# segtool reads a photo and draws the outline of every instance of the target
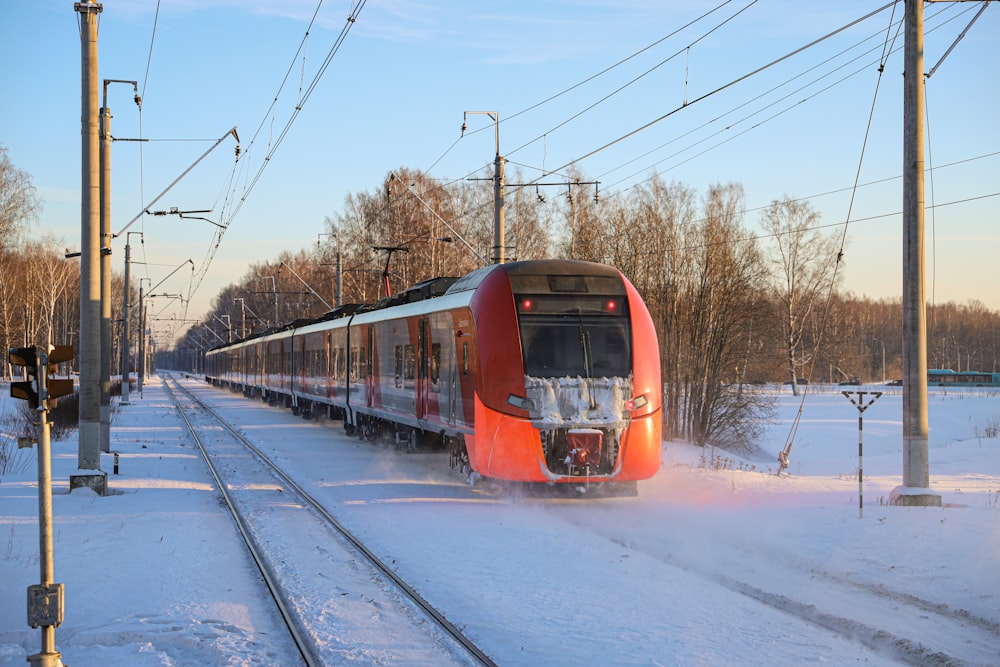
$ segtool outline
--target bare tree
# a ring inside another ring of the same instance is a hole
[[[684,249],[684,232],[696,218],[695,192],[689,187],[675,182],[668,185],[655,175],[647,184],[634,189],[629,199],[613,210],[610,216],[612,226],[610,262],[629,277],[646,302],[658,334],[664,390],[664,426],[667,437],[681,437],[684,431],[680,408],[685,392],[683,351],[688,312],[685,306],[682,282],[687,273],[690,256]]]
[[[727,446],[749,446],[761,417],[769,407],[763,396],[741,391],[735,372],[746,356],[745,342],[752,334],[757,290],[763,276],[761,259],[755,241],[742,230],[743,187],[735,184],[711,186],[704,199],[704,218],[688,229],[687,251],[694,259],[686,276],[686,299],[690,322],[687,335],[687,394],[685,418],[689,438],[699,444],[714,443]]]
[[[760,392],[743,391],[738,381],[748,362],[748,345],[760,337],[755,328],[762,320],[753,318],[759,301],[763,270],[757,244],[742,229],[743,189],[735,184],[712,186],[704,198],[700,218],[694,190],[677,182],[667,185],[655,176],[646,185],[635,188],[627,201],[620,201],[606,211],[608,260],[630,277],[649,307],[660,341],[664,389],[664,424],[666,437],[681,437],[700,443],[749,446],[756,425],[769,406]]]
[[[23,224],[37,220],[42,205],[36,194],[36,190],[31,181],[30,175],[14,166],[8,156],[7,148],[0,144],[0,249],[8,249],[14,241]]]
[[[15,167],[9,158],[7,148],[0,144],[0,335],[8,348],[17,334],[16,325],[25,313],[16,313],[14,309],[22,307],[23,295],[23,275],[16,269],[22,265],[20,256],[12,252],[23,226],[36,220],[42,206],[36,195],[36,190],[27,173]],[[5,353],[2,366],[4,377],[9,377],[9,369]]]
[[[46,346],[60,341],[65,332],[60,329],[65,323],[56,322],[57,306],[77,284],[79,276],[76,267],[55,251],[55,240],[50,238],[42,242],[31,242],[24,247],[27,260],[27,275],[33,302],[30,307],[33,313],[38,312],[30,318],[35,328],[30,335],[31,339],[37,343]]]
[[[805,333],[814,309],[823,297],[831,292],[839,256],[837,240],[834,236],[825,236],[816,228],[820,215],[813,210],[808,202],[795,200],[786,196],[781,200],[773,200],[762,216],[761,225],[770,238],[770,256],[772,264],[771,292],[781,305],[782,338],[786,355],[788,374],[794,394],[798,395],[798,369],[809,364],[814,358],[814,352],[806,349],[803,343]]]

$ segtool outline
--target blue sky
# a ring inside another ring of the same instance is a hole
[[[458,178],[485,168],[496,152],[492,124],[485,116],[469,116],[469,132],[459,138],[464,111],[498,111],[501,150],[527,181],[572,162],[609,197],[647,179],[654,171],[702,191],[715,182],[742,182],[747,194],[746,226],[757,230],[760,207],[781,196],[808,197],[826,225],[843,222],[850,213],[844,287],[857,294],[897,299],[901,292],[902,37],[897,38],[880,82],[877,69],[892,9],[703,100],[699,98],[881,7],[885,2],[806,3],[792,0],[734,0],[689,28],[678,30],[722,1],[465,2],[369,1],[263,171],[260,165],[340,34],[353,7],[344,1],[323,2],[302,54],[295,56],[317,4],[313,1],[161,0],[154,38],[155,0],[104,2],[99,35],[99,78],[136,80],[144,96],[140,115],[127,84],[108,87],[115,138],[148,137],[148,143],[116,142],[113,148],[113,229],[116,233],[227,130],[236,125],[245,155],[234,172],[233,139],[227,139],[153,208],[212,209],[205,217],[230,223],[190,307],[188,316],[200,318],[219,289],[243,275],[247,264],[315,245],[325,217],[341,212],[346,194],[375,189],[389,171],[401,167],[427,170],[435,178]],[[928,185],[927,243],[933,250],[927,295],[938,302],[977,299],[999,310],[1000,92],[995,72],[1000,53],[1000,6],[993,2],[928,82],[929,165],[938,167]],[[80,239],[80,43],[73,2],[3,0],[4,103],[0,107],[0,138],[15,165],[29,172],[46,205],[35,235],[53,234],[75,249]],[[217,229],[206,221],[147,216],[132,226],[137,271],[155,284],[188,258],[204,267]],[[981,6],[970,2],[926,5],[925,70],[937,63]],[[160,292],[186,293],[191,285],[186,268],[165,283]],[[643,53],[544,104],[536,106],[648,46]],[[114,242],[114,270],[122,271],[124,238]],[[233,217],[234,203],[259,171],[261,176]],[[594,151],[669,113],[666,118],[604,150]],[[877,85],[878,93],[863,162],[860,158]],[[862,187],[850,198],[859,165]]]

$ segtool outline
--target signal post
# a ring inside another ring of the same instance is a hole
[[[41,651],[27,658],[32,667],[62,667],[61,655],[55,647],[55,628],[63,622],[64,594],[63,584],[54,582],[54,561],[50,427],[47,411],[56,404],[57,397],[73,393],[73,379],[49,378],[50,365],[73,359],[73,348],[69,346],[57,346],[41,354],[34,348],[11,348],[8,353],[10,364],[24,367],[28,379],[10,383],[11,397],[27,400],[38,416],[36,440],[38,447],[37,453],[39,510],[39,545],[40,583],[27,587],[27,622],[31,628],[41,628]]]

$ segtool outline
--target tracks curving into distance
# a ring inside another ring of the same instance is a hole
[[[213,460],[219,456],[209,452],[202,438],[211,428],[215,431],[210,437],[218,440],[220,427],[245,451],[250,452],[261,468],[256,475],[266,474],[281,481],[284,499],[281,504],[308,507],[310,515],[319,518],[327,531],[335,535],[383,577],[386,583],[383,589],[394,589],[397,596],[409,601],[424,616],[408,618],[415,627],[427,618],[437,630],[451,641],[445,642],[431,640],[437,650],[457,664],[471,664],[496,667],[494,662],[455,626],[347,529],[324,507],[281,470],[258,448],[233,426],[172,377],[164,377],[165,385],[198,448],[201,452],[247,547],[305,664],[311,667],[333,661],[324,657],[321,647],[331,643],[328,639],[316,640],[316,631],[304,617],[307,612],[301,598],[301,591],[292,598],[286,590],[286,580],[261,545],[269,539],[260,537],[260,520],[249,520],[232,492],[232,488],[256,486],[260,490],[261,482],[235,484],[224,479]],[[210,416],[214,426],[196,426],[188,416],[195,412]],[[175,390],[182,394],[188,405],[183,405]],[[342,646],[338,652],[347,654],[352,649]],[[311,545],[313,549],[326,549],[328,545]],[[300,502],[288,498],[287,490],[291,492]]]

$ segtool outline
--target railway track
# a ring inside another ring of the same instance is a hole
[[[387,560],[400,540],[410,546],[392,569],[434,593],[433,598],[502,664],[587,664],[594,655],[617,656],[604,664],[650,664],[650,660],[699,657],[703,664],[799,664],[803,661],[845,662],[848,656],[882,666],[963,667],[993,665],[1000,640],[1000,622],[980,601],[990,597],[987,582],[981,595],[950,595],[940,582],[966,585],[967,578],[940,577],[920,586],[921,569],[893,570],[893,559],[866,557],[864,540],[837,545],[822,537],[822,531],[785,531],[770,522],[747,524],[737,514],[716,517],[648,499],[593,502],[490,492],[455,483],[438,470],[441,458],[377,452],[346,438],[317,446],[308,433],[315,425],[287,419],[276,437],[270,415],[253,412],[240,417],[241,430],[262,429],[256,442],[298,479],[329,507],[336,507],[339,520]],[[564,628],[593,612],[609,623],[610,629],[599,636],[575,628],[554,637],[551,628]],[[212,396],[190,387],[223,414],[242,399]],[[447,558],[455,535],[461,535],[462,558]],[[484,583],[482,564],[487,557],[500,565]],[[592,581],[600,572],[600,605],[595,607]],[[447,521],[440,545],[427,539]],[[702,634],[700,621],[709,619],[719,626]],[[787,548],[786,540],[812,545],[805,549]],[[294,445],[298,428],[304,429],[301,448]],[[237,479],[230,484],[249,487],[253,482]]]
[[[562,516],[563,520],[588,533],[595,533],[621,547],[659,561],[669,568],[694,576],[862,645],[900,663],[917,667],[988,667],[996,664],[997,648],[1000,644],[1000,622],[865,579],[855,574],[832,572],[777,548],[754,544],[755,563],[762,557],[783,575],[778,579],[770,572],[758,572],[753,565],[740,567],[741,544],[732,544],[732,558],[724,567],[708,565],[717,559],[701,560],[679,552],[676,544],[646,543],[618,533],[608,523],[602,529]],[[837,610],[853,609],[850,618]]]
[[[334,664],[370,657],[372,663],[401,662],[400,656],[387,653],[395,649],[378,647],[388,633],[394,646],[406,646],[404,660],[407,664],[496,666],[486,654],[346,528],[321,504],[273,463],[257,446],[174,378],[164,378],[165,385],[211,473],[272,599],[303,661],[308,666]],[[378,577],[382,599],[370,599],[371,581]]]

